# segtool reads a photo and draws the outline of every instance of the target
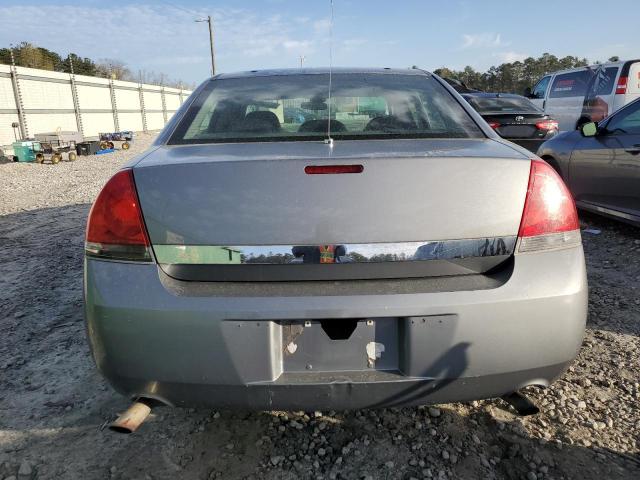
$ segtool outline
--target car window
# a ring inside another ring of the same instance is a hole
[[[560,98],[584,96],[587,90],[587,85],[591,77],[590,71],[584,70],[579,71],[556,75],[551,87],[549,98]]]
[[[451,138],[484,137],[483,133],[467,112],[439,82],[430,76],[363,73],[333,73],[331,100],[328,95],[328,74],[274,75],[212,80],[203,90],[178,125],[170,140],[169,144],[259,141],[278,141],[326,138],[329,115],[331,119],[331,134],[333,138]]]
[[[532,98],[539,99],[544,99],[545,95],[551,76],[544,77],[537,83],[532,92]]]
[[[613,116],[606,126],[607,131],[612,134],[627,134],[640,135],[640,102],[636,101]]]
[[[599,68],[594,72],[593,85],[590,90],[595,92],[595,95],[608,95],[612,93],[615,81],[619,68],[620,67],[610,67],[606,68]]]
[[[532,103],[524,97],[491,97],[483,96],[465,95],[465,99],[481,114],[490,113],[528,112],[535,113],[541,113],[541,111]]]

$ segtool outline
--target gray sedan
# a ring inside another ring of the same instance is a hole
[[[578,130],[562,134],[544,143],[537,153],[555,168],[563,177],[574,197],[578,207],[640,226],[640,100],[636,100],[617,111],[599,123],[588,123]]]
[[[97,366],[118,392],[148,404],[226,406],[259,409],[347,409],[460,401],[508,395],[528,385],[548,385],[567,368],[580,347],[586,317],[587,287],[579,227],[573,200],[556,172],[523,149],[501,139],[451,87],[434,75],[417,70],[334,70],[330,79],[328,70],[298,70],[221,74],[203,83],[180,109],[149,151],[133,160],[106,184],[89,213],[85,252],[85,305],[89,339]],[[149,409],[134,410],[122,429],[131,431],[132,417]],[[295,107],[306,114],[284,115]]]

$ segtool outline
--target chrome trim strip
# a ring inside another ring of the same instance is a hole
[[[159,264],[237,265],[241,264],[270,265],[325,264],[382,263],[457,259],[511,255],[515,250],[517,236],[487,237],[486,238],[432,241],[327,245],[254,245],[232,246],[194,245],[176,245],[154,244],[153,248]]]

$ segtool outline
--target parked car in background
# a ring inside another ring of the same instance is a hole
[[[564,133],[543,144],[537,154],[547,161],[561,174],[573,195],[578,207],[625,221],[640,226],[640,98],[600,122],[584,124],[579,131]]]
[[[545,76],[531,89],[527,89],[526,96],[547,114],[558,120],[560,131],[575,130],[585,123],[596,121],[600,121],[613,112],[640,96],[640,60],[629,60],[583,67],[560,71]]]
[[[466,93],[462,95],[470,104],[500,136],[535,152],[543,142],[557,134],[558,130],[558,123],[543,112],[523,96],[511,94],[493,93]]]
[[[472,93],[482,91],[467,86],[463,81],[456,79],[448,77],[440,77],[459,93]]]
[[[530,384],[547,386],[567,368],[580,347],[586,318],[587,285],[579,225],[573,200],[553,168],[518,146],[506,144],[444,80],[420,70],[366,69],[333,69],[331,80],[327,70],[296,69],[219,75],[203,83],[184,103],[150,149],[113,176],[96,199],[89,215],[85,248],[84,291],[88,335],[96,365],[118,391],[133,399],[149,399],[169,405],[235,406],[256,409],[328,410],[450,402],[508,395]],[[323,116],[299,123],[299,119],[281,114],[286,101]]]

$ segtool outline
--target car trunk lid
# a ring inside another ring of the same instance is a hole
[[[134,171],[141,206],[151,242],[161,264],[202,264],[225,265],[233,270],[248,262],[247,255],[251,251],[255,264],[286,263],[339,263],[349,256],[339,246],[357,246],[361,255],[375,257],[379,263],[416,259],[417,252],[430,252],[423,259],[444,259],[433,252],[457,249],[457,258],[471,256],[468,251],[500,239],[508,247],[517,234],[529,178],[529,163],[521,153],[492,140],[428,141],[403,141],[339,142],[333,147],[313,142],[247,144],[168,147],[159,149],[137,165]],[[309,166],[356,165],[358,173],[326,174],[309,174]],[[368,272],[365,277],[395,277],[404,275],[397,265],[386,272]],[[253,274],[223,275],[224,279],[263,279],[264,273],[254,267]],[[315,266],[303,279],[336,278]],[[319,251],[297,255],[293,248],[328,246],[331,253]],[[491,268],[489,264],[477,265],[470,272]],[[450,270],[436,269],[437,274],[447,274]],[[356,263],[360,257],[353,256],[347,261]],[[477,240],[472,245],[459,240]],[[510,254],[509,247],[499,253]]]
[[[535,124],[549,118],[541,113],[524,112],[520,113],[516,112],[502,113],[497,112],[482,114],[486,121],[491,124],[499,124],[493,129],[503,137],[508,138],[533,138],[537,137],[538,129]]]

